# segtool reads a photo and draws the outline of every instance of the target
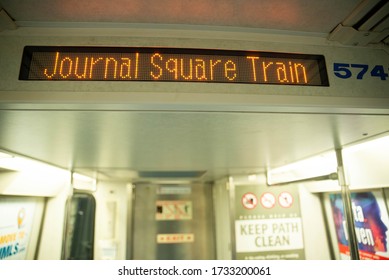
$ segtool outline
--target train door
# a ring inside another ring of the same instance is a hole
[[[93,250],[94,238],[95,216],[96,203],[94,198],[91,194],[83,193],[74,193],[68,203],[68,211],[66,219],[66,223],[64,241],[62,253],[62,259],[71,260],[71,259],[80,260],[92,260],[94,254]]]
[[[212,201],[212,192],[211,185],[199,183],[194,184],[180,185],[139,184],[135,186],[134,205],[133,213],[132,254],[131,258],[136,259],[155,259],[160,260],[165,259],[172,260],[176,259],[185,260],[208,259],[215,259],[214,225]]]

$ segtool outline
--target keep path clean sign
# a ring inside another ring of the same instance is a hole
[[[290,187],[270,189],[255,185],[250,186],[241,186],[235,189],[235,210],[236,208],[235,219],[236,259],[259,259],[263,260],[270,259],[305,259],[303,236],[303,229],[298,192],[297,190]]]

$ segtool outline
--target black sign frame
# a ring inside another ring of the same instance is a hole
[[[23,53],[19,76],[19,80],[40,81],[110,81],[187,82],[221,83],[290,85],[309,86],[329,86],[329,82],[324,55],[251,51],[208,49],[173,48],[143,47],[56,46],[25,46]],[[127,60],[118,66],[119,57],[123,60],[123,54],[127,55]],[[44,62],[51,62],[51,70],[44,64]],[[99,67],[99,78],[93,71]],[[314,77],[315,83],[308,80],[310,76]],[[136,73],[130,76],[130,70]],[[149,64],[144,71],[144,64]],[[84,64],[80,62],[83,58]],[[127,71],[125,76],[123,70]]]

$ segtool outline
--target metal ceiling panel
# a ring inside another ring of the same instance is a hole
[[[306,114],[237,113],[179,112],[83,111],[0,111],[0,148],[16,152],[66,168],[92,173],[100,171],[104,174],[109,174],[111,179],[130,179],[139,176],[138,171],[167,172],[208,171],[204,178],[215,178],[243,172],[263,171],[270,167],[280,166],[292,162],[375,135],[388,132],[389,116]]]
[[[178,24],[244,27],[296,31],[328,33],[339,23],[356,7],[360,0],[329,0],[325,1],[299,0],[275,0],[271,1],[263,0],[202,0],[198,1],[178,0],[157,1],[153,0],[118,0],[114,1],[98,0],[94,1],[80,0],[71,0],[67,1],[57,0],[35,0],[32,7],[30,1],[14,0],[0,0],[4,8],[19,25],[33,24],[35,22],[45,22],[49,27],[51,22],[73,22],[140,23]]]

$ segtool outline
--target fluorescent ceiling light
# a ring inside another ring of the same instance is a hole
[[[72,184],[74,189],[80,190],[93,191],[93,192],[96,191],[96,179],[77,173],[72,173]]]
[[[337,164],[336,155],[334,151],[333,151],[322,154],[289,164],[276,168],[272,169],[267,172],[267,180],[269,184],[274,184],[303,179],[317,177],[337,172]]]
[[[12,158],[13,156],[6,153],[0,152],[0,159],[7,158]]]
[[[15,156],[7,153],[1,152],[0,153],[0,168],[1,168],[13,171],[20,171],[33,172],[42,171],[48,168],[55,169],[59,169],[55,167],[38,161],[18,156]]]
[[[358,151],[371,150],[369,149],[380,150],[380,149],[383,151],[388,149],[389,147],[389,135],[386,135],[386,136],[378,138],[368,141],[360,143],[344,148],[344,152],[348,154],[358,152]]]
[[[64,188],[70,185],[70,172],[64,169],[60,168],[41,162],[16,155],[9,154],[5,152],[0,152],[0,169],[12,171],[12,172],[1,172],[2,180],[2,185],[0,185],[0,194],[16,195],[39,196],[55,196]]]

